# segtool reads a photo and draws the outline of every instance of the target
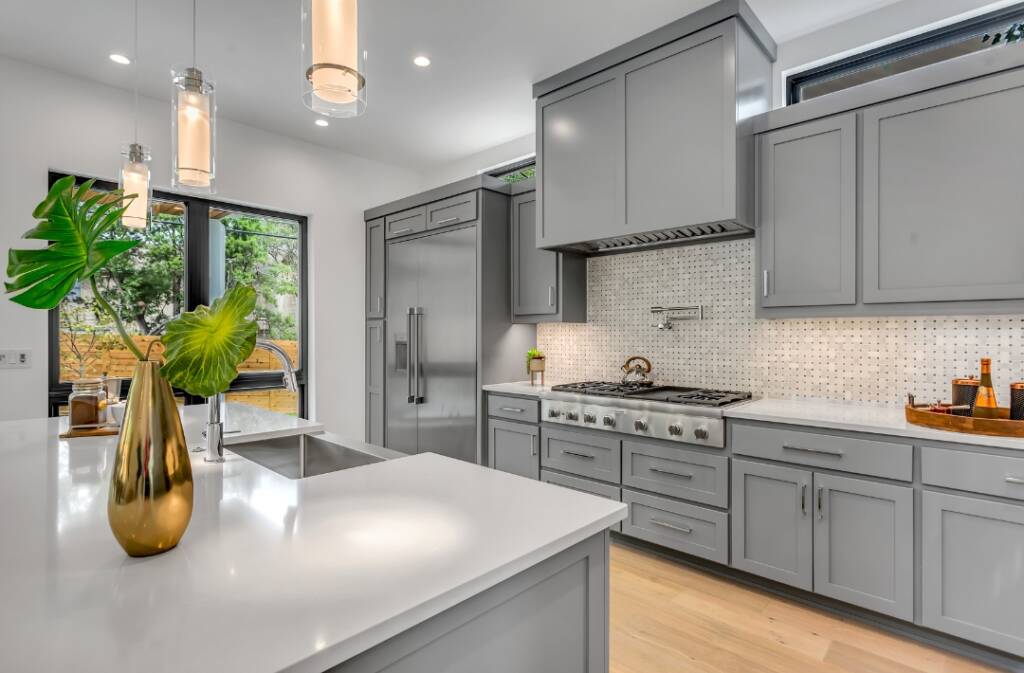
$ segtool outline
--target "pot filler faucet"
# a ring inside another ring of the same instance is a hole
[[[223,393],[219,393],[208,400],[209,409],[208,422],[204,435],[206,439],[205,454],[205,462],[224,462],[224,455],[222,409],[224,401]],[[288,355],[279,345],[267,340],[260,339],[256,342],[255,347],[269,352],[275,356],[282,365],[284,386],[290,393],[298,390],[297,380],[294,368]]]

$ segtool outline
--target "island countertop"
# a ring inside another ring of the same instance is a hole
[[[229,452],[224,464],[208,464],[192,453],[196,499],[191,524],[177,549],[145,560],[128,558],[113,539],[106,520],[106,496],[116,437],[60,441],[58,419],[0,422],[0,499],[4,514],[0,528],[0,669],[100,671],[322,671],[376,645],[614,524],[624,516],[625,505],[435,455],[423,454],[294,481]],[[275,414],[240,409],[230,406],[226,424],[249,413],[245,426],[263,436],[293,433],[305,423]],[[184,421],[190,447],[199,443],[205,407],[187,408]],[[253,439],[242,433],[225,438],[230,442]]]

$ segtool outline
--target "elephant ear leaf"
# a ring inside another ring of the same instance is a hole
[[[24,234],[23,238],[49,241],[48,247],[35,249],[10,249],[8,255],[6,293],[13,293],[12,301],[33,309],[51,309],[57,306],[78,282],[89,279],[113,258],[136,246],[139,241],[121,240],[103,240],[102,236],[120,221],[127,203],[135,196],[124,197],[120,192],[100,193],[88,196],[94,181],[87,181],[76,189],[73,176],[68,176],[55,182],[45,199],[34,209],[33,216],[39,220],[36,226]]]
[[[193,395],[210,397],[226,390],[237,375],[237,368],[254,350],[257,333],[257,324],[248,318],[256,306],[256,291],[250,286],[236,286],[214,302],[211,307],[199,306],[195,311],[183,313],[180,317],[168,323],[161,340],[165,347],[165,362],[161,369],[163,375],[172,385]]]

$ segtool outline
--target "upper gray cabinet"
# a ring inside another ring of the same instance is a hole
[[[366,261],[367,266],[366,283],[366,318],[383,318],[385,314],[385,278],[386,274],[385,263],[385,218],[378,218],[367,223],[366,240]]]
[[[741,132],[743,119],[768,109],[770,59],[739,20],[729,19],[619,63],[540,97],[537,102],[538,246],[550,248],[597,249],[596,242],[645,233],[727,222],[753,226],[753,205],[751,196],[753,147],[750,134]]]
[[[863,189],[864,301],[870,303],[1024,298],[1024,229],[1019,222],[1020,175],[1024,172],[1024,137],[1020,133],[1020,111],[1024,105],[1024,72],[1014,72],[971,81],[868,108],[864,113],[864,185]]]
[[[770,132],[759,137],[757,193],[759,292],[760,307],[780,307],[852,304],[856,302],[856,255],[857,122],[855,112]]]
[[[513,322],[533,323],[546,322],[582,322],[586,320],[586,260],[580,256],[537,248],[535,243],[536,221],[536,192],[530,191],[511,198],[511,277]]]

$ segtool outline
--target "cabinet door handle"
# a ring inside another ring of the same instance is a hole
[[[763,297],[767,298],[769,293],[769,270],[765,269],[763,272]]]
[[[381,314],[382,310],[382,298],[381,296],[377,296],[376,306],[377,304],[376,312]]]
[[[555,306],[555,286],[548,286],[548,300],[550,308]]]
[[[662,474],[673,476],[685,479],[692,479],[694,475],[690,473],[685,473],[672,471],[657,467],[649,467],[649,471],[657,473]]]
[[[1005,480],[1008,483],[1013,484],[1024,485],[1024,477],[1022,477],[1011,475],[1006,475]]]
[[[818,519],[819,521],[823,520],[824,516],[823,507],[823,487],[819,486],[817,490],[817,507]]]
[[[414,316],[414,309],[410,306],[407,311],[406,365],[407,379],[407,404],[415,404],[415,397],[412,391],[413,367],[413,361],[412,350],[414,346],[413,324]]]
[[[530,438],[531,440],[531,456],[535,456],[537,455],[536,446],[536,437],[532,434]]]
[[[663,521],[656,519],[649,520],[652,524],[676,531],[685,534],[691,534],[694,529],[683,526],[679,526]]]
[[[838,450],[814,448],[783,444],[782,448],[785,450],[797,451],[809,453],[813,453],[841,457],[844,455],[842,450]]]
[[[568,450],[563,449],[561,453],[568,455],[589,460],[594,460],[596,456],[589,454]]]
[[[390,232],[393,234],[400,234],[407,233],[412,231],[412,227],[406,227],[404,228],[398,229],[394,229]]]
[[[510,407],[500,407],[500,410],[506,412],[523,413],[524,409],[520,408]]]
[[[800,505],[801,511],[803,516],[806,516],[807,512],[806,507],[806,497],[807,483],[802,483],[800,490]]]
[[[441,225],[457,221],[460,218],[457,216],[451,217],[436,221],[434,224]]]

